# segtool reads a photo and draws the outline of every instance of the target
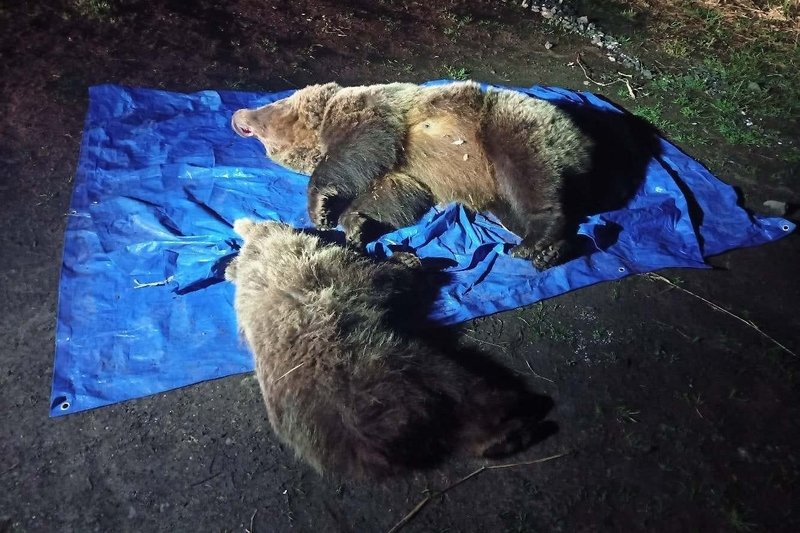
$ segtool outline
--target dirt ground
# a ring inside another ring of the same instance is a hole
[[[30,0],[0,6],[0,224],[0,391],[0,531],[387,531],[420,501],[483,465],[479,461],[455,458],[438,468],[378,486],[318,477],[274,440],[253,376],[236,376],[62,418],[48,418],[59,269],[65,223],[90,85],[107,82],[180,91],[210,89],[279,90],[327,80],[356,84],[468,76],[483,81],[524,86],[543,84],[586,89],[584,72],[574,64],[578,52],[593,77],[621,70],[583,37],[561,33],[518,6],[495,1],[333,0],[257,0],[180,2],[176,0],[60,1]],[[661,272],[671,282],[640,276],[591,287],[529,307],[463,324],[461,337],[524,377],[533,389],[553,397],[559,432],[513,460],[526,461],[567,452],[566,456],[539,464],[486,471],[432,500],[404,526],[407,531],[576,531],[605,530],[800,531],[798,360],[742,321],[750,321],[794,352],[799,353],[800,241],[795,234],[776,243],[711,258],[712,270]],[[798,202],[792,171],[764,154],[771,148],[742,148],[713,139],[703,145],[681,144],[723,179],[741,188],[746,204],[757,210],[766,198]],[[620,102],[618,87],[588,87]],[[687,290],[742,317],[724,315]]]

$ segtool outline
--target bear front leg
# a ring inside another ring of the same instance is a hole
[[[308,196],[308,212],[311,220],[315,227],[322,229],[332,229],[336,226],[338,218],[352,199],[338,194],[336,190],[332,187],[324,187],[321,189],[314,186],[309,186],[307,194]]]
[[[365,192],[379,179],[397,165],[398,155],[401,149],[404,132],[391,109],[383,105],[379,105],[369,97],[363,96],[355,98],[335,98],[327,110],[320,134],[320,143],[325,149],[324,156],[311,175],[308,191],[308,208],[310,217],[316,226],[323,228],[333,228],[348,205]]]
[[[362,248],[383,235],[401,227],[413,224],[434,205],[434,200],[429,190],[413,178],[403,173],[392,172],[375,181],[369,189],[352,202],[339,219],[345,231],[348,243],[358,248]]]

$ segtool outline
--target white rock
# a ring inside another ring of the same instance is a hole
[[[766,200],[763,204],[767,211],[774,214],[779,216],[783,216],[787,213],[788,209],[788,204],[785,202],[773,200]]]

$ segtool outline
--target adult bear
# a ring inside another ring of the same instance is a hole
[[[241,136],[258,138],[273,161],[296,171],[311,175],[308,191],[309,212],[314,225],[327,229],[341,223],[350,242],[359,247],[384,233],[414,223],[435,203],[459,202],[474,210],[493,212],[503,224],[523,238],[510,254],[531,260],[541,270],[571,258],[578,224],[588,214],[618,208],[632,195],[643,173],[643,159],[630,147],[636,134],[620,124],[621,113],[606,113],[615,124],[602,124],[593,118],[584,121],[575,118],[580,108],[569,109],[508,89],[483,89],[472,81],[433,86],[399,83],[346,88],[334,83],[305,87],[287,98],[259,108],[238,110],[232,117],[232,128]],[[610,169],[619,163],[637,169]]]

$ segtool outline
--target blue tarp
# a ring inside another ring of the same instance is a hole
[[[258,141],[238,138],[229,126],[230,116],[237,108],[258,106],[288,96],[292,91],[269,94],[206,91],[188,94],[106,85],[92,87],[65,241],[60,287],[51,416],[76,412],[253,369],[252,359],[238,334],[232,306],[234,287],[223,281],[223,267],[238,247],[231,223],[239,217],[279,220],[301,228],[310,226],[305,207],[307,177],[286,170],[267,160]],[[519,239],[489,218],[452,205],[430,211],[418,225],[391,233],[369,247],[374,254],[387,254],[390,242],[410,245],[420,256],[453,260],[451,283],[443,288],[430,318],[444,325],[528,304],[597,282],[668,267],[705,267],[704,258],[736,247],[756,245],[787,235],[795,226],[780,218],[753,217],[738,206],[735,191],[664,139],[660,156],[650,161],[646,179],[627,209],[593,216],[579,230],[598,244],[600,251],[539,273],[528,262],[507,256],[508,243]],[[535,87],[519,90],[544,99],[616,110],[611,104],[591,94],[556,88]],[[700,222],[690,220],[687,200],[672,175],[678,175],[694,195],[703,215]],[[622,228],[615,241],[604,249],[603,230],[609,225]]]

